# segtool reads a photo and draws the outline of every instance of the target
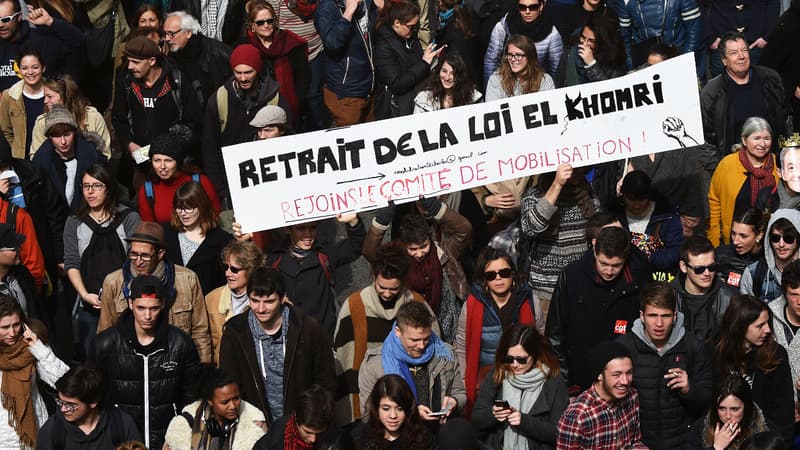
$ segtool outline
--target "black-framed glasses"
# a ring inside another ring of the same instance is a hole
[[[510,278],[513,274],[512,268],[504,268],[497,271],[484,271],[484,281],[492,281],[496,279],[498,275],[502,278]]]
[[[254,23],[258,26],[263,26],[266,24],[270,24],[268,25],[273,26],[275,22],[275,18],[271,18],[267,19],[263,19],[254,21]]]
[[[407,24],[409,23],[403,24],[407,27],[412,31],[418,31],[420,28],[420,23],[418,22],[414,24]]]
[[[521,365],[526,364],[530,358],[530,355],[524,356],[519,356],[505,355],[502,360],[504,364],[510,365],[516,362]]]
[[[524,53],[505,53],[505,58],[510,61],[519,61],[523,60],[526,56]]]
[[[232,265],[227,264],[223,264],[222,268],[223,266],[224,271],[226,271],[230,270],[232,274],[237,274],[241,271],[246,269],[240,267],[236,267]]]
[[[185,31],[182,29],[180,29],[176,31],[164,31],[166,37],[173,38],[178,34],[183,31]]]
[[[106,187],[104,183],[83,183],[82,185],[81,183],[82,190],[86,191],[90,191],[94,192],[101,191]]]
[[[155,255],[153,254],[148,254],[129,252],[128,257],[132,260],[136,261],[134,260],[140,259],[144,262],[150,262]]]
[[[793,245],[796,240],[796,236],[790,235],[782,235],[776,233],[770,234],[770,241],[775,244],[779,243],[782,239],[785,243],[791,245],[792,243]]]
[[[175,211],[179,213],[183,213],[187,214],[192,213],[197,209],[197,207],[193,207],[185,206],[185,205],[182,207],[175,207]]]
[[[0,17],[0,23],[6,24],[10,22],[19,15],[21,14],[21,12],[17,12],[13,14],[8,16]]]
[[[518,9],[520,12],[524,12],[528,11],[535,12],[539,10],[542,4],[538,3],[533,3],[535,4],[526,5],[522,4],[518,4]]]
[[[59,398],[57,396],[54,400],[55,403],[59,409],[62,409],[68,412],[72,412],[78,409],[81,405],[80,403],[75,403],[65,402]]]
[[[712,273],[716,273],[719,267],[719,264],[715,263],[705,266],[693,266],[687,263],[684,264],[693,271],[697,275],[701,275],[707,270]]]

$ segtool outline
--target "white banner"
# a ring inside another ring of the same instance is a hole
[[[623,77],[610,80],[411,116],[225,147],[222,151],[236,218],[245,231],[256,231],[332,217],[338,213],[369,210],[386,205],[390,199],[398,203],[520,177],[553,171],[561,163],[584,166],[669,150],[702,143],[703,135],[698,88],[693,55],[687,54]]]

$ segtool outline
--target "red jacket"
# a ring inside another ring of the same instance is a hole
[[[142,185],[139,190],[138,199],[139,213],[143,221],[155,222],[163,224],[169,223],[171,219],[173,211],[173,202],[174,194],[180,186],[192,179],[192,175],[178,171],[172,179],[164,181],[160,180],[153,182],[154,203],[154,207],[151,207],[145,193],[145,185]],[[200,174],[200,182],[211,201],[214,211],[220,213],[220,204],[219,199],[213,185],[207,176]]]
[[[35,281],[37,290],[41,289],[45,278],[44,257],[38,242],[33,222],[29,213],[22,208],[18,208],[14,225],[16,233],[26,236],[20,248],[19,254],[20,262],[29,270]],[[0,197],[0,223],[7,223],[7,218],[9,207],[9,202]]]

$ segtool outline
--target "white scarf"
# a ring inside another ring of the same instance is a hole
[[[532,408],[539,396],[550,370],[544,363],[540,368],[534,368],[528,372],[520,375],[509,375],[502,381],[502,399],[508,401],[510,406],[526,415]],[[525,450],[529,449],[528,442],[528,438],[519,434],[516,427],[507,426],[504,432],[503,445],[503,450],[516,450],[521,449]]]

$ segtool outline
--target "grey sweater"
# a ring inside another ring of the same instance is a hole
[[[91,228],[73,214],[65,222],[63,238],[64,244],[64,270],[75,269],[80,269],[81,257],[91,241],[92,233]],[[123,221],[117,228],[117,233],[127,251],[128,245],[125,238],[131,235],[141,221],[141,217],[135,211],[128,214]],[[118,206],[117,211],[124,209]],[[108,226],[111,222],[107,222],[104,226]]]

